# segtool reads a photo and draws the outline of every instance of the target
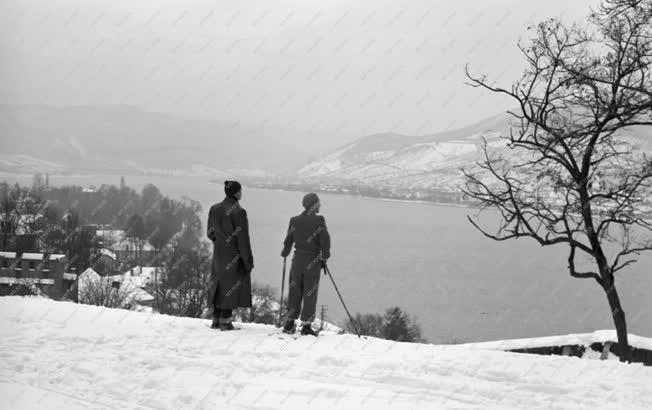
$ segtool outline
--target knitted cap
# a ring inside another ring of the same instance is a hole
[[[228,181],[224,181],[224,190],[226,195],[230,197],[234,197],[237,193],[241,191],[242,188],[240,183],[237,181],[230,181],[226,180]]]

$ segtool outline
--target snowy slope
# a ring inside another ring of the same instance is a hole
[[[505,150],[505,141],[499,137],[509,135],[510,124],[514,118],[506,114],[499,114],[466,127],[441,133],[421,136],[410,136],[391,133],[377,134],[364,137],[323,157],[308,163],[298,171],[298,176],[305,179],[315,178],[328,181],[353,181],[364,185],[387,186],[416,189],[423,188],[448,191],[455,190],[461,181],[460,167],[471,165],[483,157],[482,142],[485,137],[492,149]],[[625,135],[630,137],[646,151],[652,151],[652,146],[650,130],[640,127]]]
[[[574,334],[557,336],[530,338],[505,340],[464,344],[464,347],[481,349],[502,350],[509,350],[552,346],[573,345],[580,345],[587,346],[595,342],[603,343],[617,341],[617,333],[613,330],[602,330],[591,333],[583,334]],[[642,337],[634,335],[629,335],[629,345],[643,349],[652,350],[652,339]]]
[[[586,360],[566,357],[527,355],[459,346],[440,346],[400,343],[328,333],[319,338],[281,339],[269,333],[277,331],[272,327],[263,325],[241,325],[243,329],[229,333],[210,330],[207,321],[101,308],[36,298],[0,297],[0,350],[2,357],[0,376],[0,408],[21,409],[25,408],[74,409],[88,408],[135,409],[334,409],[534,408],[652,408],[652,369],[638,364],[628,365],[613,361]]]

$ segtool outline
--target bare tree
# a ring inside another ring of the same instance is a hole
[[[90,275],[86,274],[78,279],[76,284],[78,293],[78,303],[87,304],[112,308],[132,309],[137,303],[136,297],[137,288],[130,286],[122,286],[121,282],[115,285],[111,277],[101,277],[98,275]]]
[[[383,316],[380,314],[366,314],[356,313],[352,321],[348,319],[345,324],[345,330],[351,333],[360,332],[361,335],[383,338]]]
[[[127,220],[127,226],[125,230],[124,235],[125,239],[129,240],[134,245],[135,249],[135,254],[137,262],[140,264],[142,263],[142,254],[145,241],[146,237],[144,221],[142,216],[138,214],[134,214]]]
[[[172,271],[178,279],[176,283],[166,280],[163,281],[163,285],[174,285],[171,294],[178,309],[178,314],[182,316],[193,317],[201,317],[208,304],[207,301],[207,284],[209,280],[212,259],[209,248],[207,243],[201,243],[194,248],[185,250],[182,256],[183,259],[181,264],[175,268],[176,272]]]
[[[252,308],[237,308],[233,316],[239,317],[243,322],[247,322],[269,324],[276,324],[278,320],[278,311],[280,304],[277,295],[277,290],[272,286],[259,283],[254,281],[252,284]]]
[[[384,314],[363,314],[357,313],[353,320],[346,320],[344,328],[349,332],[359,332],[363,335],[404,342],[421,343],[427,343],[421,334],[421,328],[416,319],[404,311],[398,306],[387,308]]]
[[[9,295],[11,296],[16,295],[24,296],[27,295],[42,296],[49,297],[46,291],[45,291],[38,286],[39,282],[36,278],[21,278],[16,280]]]
[[[469,217],[470,222],[487,236],[496,240],[530,237],[543,246],[562,244],[568,246],[568,269],[572,277],[595,280],[604,290],[611,310],[618,338],[621,361],[629,361],[630,356],[625,315],[615,284],[615,274],[634,263],[636,255],[651,249],[649,212],[652,172],[652,160],[632,145],[631,132],[641,132],[639,127],[652,125],[652,86],[650,75],[652,32],[652,0],[606,0],[590,15],[588,27],[568,26],[555,19],[545,21],[532,28],[535,34],[528,44],[518,44],[528,65],[523,75],[511,88],[501,88],[489,83],[485,76],[475,77],[466,70],[470,85],[508,96],[517,103],[518,108],[509,112],[515,121],[504,150],[494,150],[485,140],[484,157],[475,168],[463,170],[465,177],[464,192],[485,207],[499,210],[501,224],[493,234],[481,228],[478,220]],[[579,266],[579,253],[588,256],[592,267]]]
[[[20,213],[20,209],[18,205],[21,200],[23,193],[21,189],[17,184],[13,187],[9,186],[5,181],[0,184],[0,228],[2,235],[2,250],[7,250],[12,248],[11,244],[16,236],[16,232],[22,217]]]

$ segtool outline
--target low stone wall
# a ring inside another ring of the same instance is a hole
[[[620,353],[619,345],[614,342],[593,342],[590,346],[580,345],[566,345],[537,347],[507,350],[511,352],[522,353],[545,355],[562,355],[567,356],[584,357],[588,348],[601,354],[601,359],[607,359],[609,352],[619,357]],[[652,350],[649,350],[630,346],[632,362],[642,363],[646,366],[652,366]]]

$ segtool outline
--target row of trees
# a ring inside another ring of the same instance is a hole
[[[362,335],[375,337],[394,341],[422,343],[426,342],[421,333],[421,329],[415,319],[398,307],[390,307],[382,314],[362,314],[358,313],[353,317],[353,321],[347,320],[345,326],[345,330],[354,333],[358,332]]]
[[[41,251],[63,253],[67,255],[70,262],[70,267],[78,270],[85,269],[90,263],[100,246],[100,242],[93,229],[84,228],[85,223],[75,208],[63,208],[56,202],[44,199],[38,192],[26,187],[22,187],[18,184],[11,186],[4,181],[0,185],[0,209],[2,249],[27,252],[32,251]]]
[[[155,185],[146,185],[140,194],[123,184],[119,187],[104,185],[96,190],[85,190],[79,186],[48,187],[44,184],[35,184],[31,188],[2,182],[0,186],[0,216],[2,223],[3,249],[24,252],[31,251],[65,253],[69,261],[68,269],[80,273],[90,267],[105,275],[120,273],[137,265],[158,266],[161,275],[155,279],[150,290],[157,300],[156,305],[165,313],[195,316],[202,311],[207,275],[210,271],[210,250],[202,237],[199,202],[186,199],[174,200],[162,195]],[[112,245],[106,238],[96,236],[96,229],[106,227],[125,231],[125,237],[137,246],[135,257],[121,262],[120,268],[100,266],[99,251]],[[124,306],[126,296],[107,279],[94,284],[90,303],[108,306]],[[156,248],[156,255],[147,261],[139,253],[146,242]]]

